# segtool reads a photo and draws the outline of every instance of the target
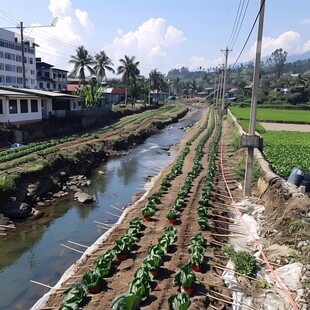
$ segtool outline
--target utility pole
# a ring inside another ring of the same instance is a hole
[[[223,69],[220,69],[220,73],[218,87],[217,91],[216,104],[216,109],[219,109],[219,105],[220,93],[222,89],[223,77],[224,72]]]
[[[229,50],[228,48],[227,46],[225,50],[221,50],[221,52],[223,52],[225,56],[224,74],[223,86],[222,99],[222,104],[221,108],[222,112],[223,113],[225,106],[225,98],[226,86],[227,70],[228,53],[233,50]]]
[[[215,99],[216,89],[215,91],[216,85],[218,72],[218,68],[216,66],[214,80],[213,95],[213,100],[214,104],[216,102]]]
[[[257,100],[257,96],[259,84],[259,79],[261,56],[262,40],[263,28],[264,16],[265,4],[265,0],[261,0],[260,12],[259,19],[257,40],[256,49],[256,55],[253,80],[253,85],[251,103],[251,109],[249,131],[249,135],[253,137],[255,136],[256,122]],[[252,175],[254,156],[254,145],[248,147],[245,176],[244,195],[249,197],[251,194],[251,189]]]
[[[28,26],[24,26],[22,21],[21,23],[20,21],[20,25],[15,27],[1,27],[1,29],[5,29],[20,28],[21,44],[21,48],[22,66],[22,74],[23,86],[25,89],[26,85],[26,77],[25,58],[25,49],[24,38],[24,34],[23,32],[25,28],[40,28],[51,27],[55,27],[58,20],[58,17],[55,17],[50,25]]]
[[[23,28],[23,22],[20,22],[21,41],[21,45],[22,61],[22,76],[23,84],[23,88],[26,88],[26,77],[25,60],[25,54],[24,45]]]

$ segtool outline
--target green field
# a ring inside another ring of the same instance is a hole
[[[257,112],[257,118],[256,116],[257,121],[273,121],[277,122],[300,123],[310,123],[310,111],[294,110],[286,110],[274,109],[276,110],[268,109],[259,109],[258,107]],[[239,119],[250,119],[250,108],[239,108],[233,107],[235,108],[230,108],[231,112]]]
[[[264,140],[264,145],[263,152],[265,156],[270,163],[274,172],[281,176],[288,176],[294,167],[299,168],[306,172],[310,172],[310,132],[273,131],[267,131],[257,122],[256,125],[256,129],[262,136]],[[270,121],[301,123],[310,123],[310,111],[282,110],[258,109],[257,114],[257,121]],[[246,108],[232,108],[231,111],[238,119],[239,123],[246,132],[248,132],[250,109]]]
[[[294,167],[310,172],[310,132],[299,132],[277,131],[268,131],[262,135],[264,140],[264,147],[263,151],[265,155],[271,164],[275,172],[280,175],[284,176],[288,176]]]

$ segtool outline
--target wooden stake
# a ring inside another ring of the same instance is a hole
[[[89,246],[83,245],[72,241],[68,240],[69,243],[82,247],[87,248],[89,248]]]
[[[229,288],[225,286],[216,285],[212,283],[205,281],[201,281],[203,280],[198,279],[198,281],[204,284],[206,284],[210,286],[211,287],[218,287],[224,289],[230,290],[236,292],[242,292],[243,294],[243,291],[237,290],[230,288]]]
[[[96,225],[98,228],[105,229],[107,230],[111,228],[110,226],[110,228],[98,225]]]
[[[239,283],[229,280],[229,282],[233,283],[234,284],[243,288],[245,289],[243,290],[247,290],[248,288],[244,286]],[[214,273],[213,272],[213,276],[220,278],[220,279],[225,281],[221,276]]]
[[[118,218],[122,217],[120,216],[122,215],[117,215],[113,213],[106,211],[106,213]]]
[[[232,218],[220,215],[212,213],[209,213],[210,216],[220,217],[221,218],[226,219],[230,221],[234,222],[234,220]]]
[[[214,236],[225,237],[233,237],[240,236],[244,236],[244,234],[238,234],[240,233],[232,234],[218,234],[212,233],[210,234]]]
[[[125,210],[123,210],[118,208],[112,205],[110,207],[122,212]]]
[[[32,280],[30,280],[30,282],[40,285],[47,288],[51,289],[54,287],[44,284],[43,283]]]
[[[252,309],[256,310],[256,309],[246,304],[239,301],[233,302],[222,299],[209,294],[205,294],[207,297],[212,298],[219,301],[232,305],[237,305],[239,302],[239,304],[243,304],[243,306],[250,308],[248,309]],[[224,296],[227,297],[229,296]]]
[[[239,273],[234,270],[230,268],[228,268],[222,265],[209,261],[208,264],[210,264],[210,265],[215,267],[219,269],[228,271],[233,272],[238,275],[260,283],[262,281],[255,278],[253,278],[249,276]]]
[[[256,308],[251,307],[253,306],[248,305],[245,303],[241,301],[235,301],[235,305],[237,303],[239,303],[244,306],[249,307],[251,309],[256,310]],[[223,297],[227,297],[233,300],[234,300],[232,297],[222,294],[212,290],[209,291],[213,293],[214,293]]]
[[[111,225],[113,224],[102,223],[102,222],[95,221],[93,222],[101,225],[105,225],[110,227],[114,227],[112,226],[116,224]]]
[[[12,229],[16,229],[15,225],[11,224],[12,225],[4,225],[0,224],[0,227]]]
[[[66,248],[74,251],[79,253],[84,254],[84,252],[73,248],[63,244],[60,245]]]

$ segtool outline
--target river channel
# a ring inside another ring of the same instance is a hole
[[[201,115],[197,110],[191,116],[162,130],[162,132],[147,139],[144,143],[129,151],[128,155],[111,159],[105,164],[93,171],[90,177],[91,185],[83,190],[94,197],[95,202],[90,205],[82,205],[74,201],[72,193],[62,199],[57,200],[53,205],[45,207],[45,215],[40,219],[23,225],[13,234],[4,239],[0,239],[0,309],[5,310],[21,309],[23,310],[30,309],[33,304],[46,293],[48,289],[30,282],[31,279],[52,286],[56,284],[65,270],[71,266],[82,254],[64,248],[61,244],[69,245],[68,240],[74,241],[86,245],[90,245],[106,231],[97,227],[94,221],[115,223],[118,219],[107,212],[120,214],[113,206],[121,208],[132,202],[132,196],[138,192],[145,192],[146,176],[158,174],[160,170],[172,162],[177,152],[177,148],[172,148],[168,151],[162,150],[162,146],[178,144],[184,135],[184,130],[180,129],[192,124],[200,119]],[[99,174],[100,169],[105,174]],[[84,247],[78,249],[84,251]]]

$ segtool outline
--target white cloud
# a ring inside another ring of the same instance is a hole
[[[68,10],[70,10],[72,4],[70,0],[50,0],[50,3],[48,7],[51,12],[52,12],[54,17],[64,15],[62,14],[68,13]]]
[[[87,29],[88,30],[92,29],[94,27],[93,23],[90,22],[88,14],[86,11],[83,11],[79,9],[76,9],[75,12],[75,14],[81,25]]]
[[[296,50],[297,54],[300,54],[310,51],[310,41],[306,41],[302,46],[298,47],[297,48]]]
[[[116,62],[125,55],[131,56],[135,56],[137,60],[146,67],[152,68],[157,67],[160,71],[164,69],[165,62],[168,62],[170,57],[173,59],[173,54],[174,52],[182,42],[186,40],[183,32],[173,26],[167,26],[166,21],[162,18],[151,18],[139,26],[137,30],[124,33],[118,30],[118,35],[113,39],[112,43],[108,44],[103,48],[112,59],[116,66]],[[158,68],[158,64],[161,64],[162,68]],[[140,71],[144,74],[142,66]]]
[[[262,50],[262,57],[271,55],[275,50],[281,48],[286,51],[290,54],[292,54],[296,53],[297,44],[299,43],[300,39],[300,34],[297,32],[292,31],[288,31],[281,34],[281,35],[276,38],[268,37],[263,37]],[[256,51],[256,41],[255,44],[251,46],[249,52],[243,54],[240,59],[240,62],[245,61],[247,61],[255,59]]]
[[[189,60],[189,66],[188,64],[189,69],[194,71],[200,68],[206,69],[212,67],[218,67],[222,62],[222,57],[219,57],[215,59],[211,60],[209,60],[202,56],[192,56]]]

